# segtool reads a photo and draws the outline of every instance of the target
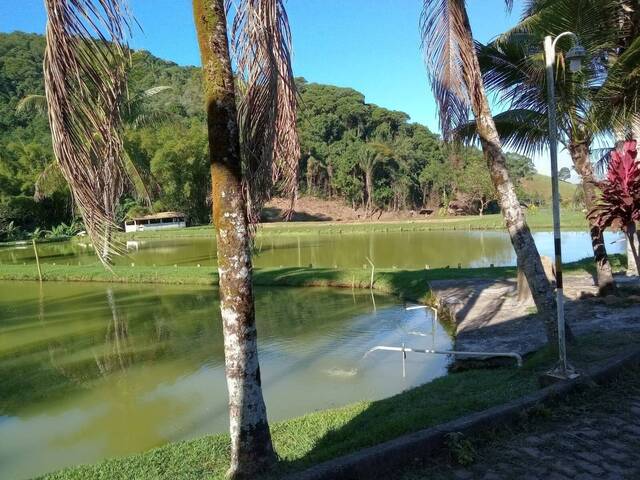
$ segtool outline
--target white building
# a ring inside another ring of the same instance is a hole
[[[160,213],[133,218],[125,221],[125,232],[131,232],[144,231],[171,228],[182,228],[186,227],[186,218],[185,214],[178,212],[160,212]]]

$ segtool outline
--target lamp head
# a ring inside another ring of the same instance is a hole
[[[569,69],[571,73],[576,73],[580,71],[582,66],[582,61],[587,57],[587,53],[584,47],[577,42],[567,53],[565,57],[569,64]]]

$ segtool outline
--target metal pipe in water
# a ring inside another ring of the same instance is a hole
[[[363,359],[367,357],[371,353],[375,351],[391,351],[402,352],[404,357],[406,358],[406,352],[420,353],[425,354],[457,355],[460,355],[470,357],[506,357],[513,358],[516,360],[518,367],[521,367],[523,363],[521,355],[515,352],[474,352],[464,351],[446,350],[422,349],[417,349],[405,347],[403,343],[403,347],[375,346],[364,354]]]

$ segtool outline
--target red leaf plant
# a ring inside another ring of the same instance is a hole
[[[597,184],[602,193],[597,205],[588,213],[587,217],[602,230],[610,228],[614,231],[623,231],[630,243],[632,252],[636,260],[636,264],[640,264],[636,244],[633,240],[634,235],[640,240],[636,228],[636,221],[640,220],[640,169],[637,162],[637,150],[636,140],[624,142],[623,149],[618,149],[612,152],[606,180]]]

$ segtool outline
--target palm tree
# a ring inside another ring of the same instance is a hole
[[[616,140],[622,142],[628,138],[640,139],[640,7],[636,0],[611,0],[616,8],[616,14],[610,17],[611,23],[610,27],[617,35],[617,41],[615,47],[608,52],[608,57],[614,61],[608,66],[606,79],[594,101],[600,112],[599,121],[604,125],[612,126],[616,135]],[[634,251],[638,251],[640,243],[634,245],[635,237],[628,237],[627,246],[627,275],[638,275],[638,266],[635,260]]]
[[[123,101],[122,121],[123,125],[133,129],[155,124],[164,119],[165,116],[149,109],[147,99],[171,88],[170,86],[155,86],[128,96]],[[45,167],[36,180],[34,197],[38,200],[45,198],[66,187],[66,182],[56,159]],[[151,206],[151,195],[145,177],[136,164],[127,151],[125,146],[122,151],[127,183],[135,196],[143,201],[147,206]],[[31,94],[21,99],[16,106],[17,112],[31,112],[35,114],[47,114],[47,100],[45,95]]]
[[[256,473],[272,464],[275,460],[261,387],[252,284],[249,217],[254,218],[272,183],[280,180],[283,189],[295,195],[299,147],[296,129],[296,95],[290,63],[290,36],[286,14],[281,0],[241,0],[233,17],[233,44],[243,96],[237,99],[230,56],[224,0],[193,0],[193,8],[202,60],[211,163],[213,211],[218,251],[220,300],[223,325],[230,419],[231,455],[230,478],[254,478]],[[105,265],[118,249],[111,237],[116,202],[122,192],[124,172],[121,135],[123,115],[120,108],[125,89],[126,44],[129,16],[122,0],[45,0],[48,15],[45,60],[45,84],[54,152],[100,258]]]
[[[241,0],[233,14],[232,45],[243,95],[239,96],[234,81],[227,30],[225,0],[193,0],[194,16],[201,55],[208,128],[212,183],[213,218],[216,229],[221,309],[225,342],[225,355],[229,401],[231,444],[231,465],[228,474],[229,478],[254,478],[257,472],[270,466],[275,460],[261,387],[252,285],[252,265],[250,252],[249,221],[255,219],[274,181],[280,180],[284,190],[294,196],[300,152],[296,129],[296,95],[290,61],[290,34],[283,0]]]
[[[422,33],[422,45],[425,55],[431,85],[439,107],[441,128],[445,139],[450,140],[454,127],[467,122],[470,109],[476,119],[478,134],[510,238],[516,254],[518,267],[524,272],[539,314],[544,323],[549,343],[555,346],[557,337],[555,317],[556,305],[552,287],[545,275],[541,260],[507,169],[506,159],[490,109],[475,48],[465,0],[423,0],[423,11],[420,24]],[[512,0],[506,0],[507,7],[512,7]]]
[[[374,191],[374,174],[377,167],[390,158],[391,150],[385,145],[378,142],[363,143],[357,154],[358,167],[363,171],[366,197],[365,204],[365,218],[373,211]]]
[[[502,102],[508,105],[509,110],[495,116],[494,120],[501,138],[506,144],[525,154],[541,153],[548,145],[547,91],[544,56],[541,48],[545,35],[557,35],[566,31],[573,31],[581,38],[592,59],[579,74],[570,74],[563,61],[558,63],[558,72],[555,83],[557,103],[557,120],[560,141],[570,153],[575,169],[581,177],[586,209],[593,209],[597,199],[596,180],[590,158],[594,138],[602,132],[597,120],[600,115],[593,101],[604,67],[599,59],[614,44],[615,36],[599,19],[608,18],[613,14],[612,8],[606,9],[611,0],[556,0],[544,3],[545,8],[537,11],[530,10],[519,25],[487,46],[478,45],[478,56],[486,87],[496,92]],[[589,227],[597,273],[597,282],[601,294],[606,294],[616,289],[605,246],[602,230],[592,221]],[[461,127],[456,133],[467,140],[475,138],[475,121]]]

